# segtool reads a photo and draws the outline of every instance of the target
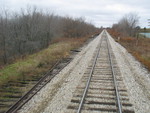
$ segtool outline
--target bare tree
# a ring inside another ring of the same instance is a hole
[[[114,28],[123,33],[124,35],[135,36],[136,32],[136,27],[138,26],[139,18],[138,14],[136,13],[131,13],[127,14],[121,19],[120,20],[117,25],[116,23],[113,27]]]
[[[45,12],[42,11],[37,9],[36,7],[32,7],[28,6],[26,10],[22,9],[20,13],[10,13],[6,10],[5,9],[2,13],[0,10],[0,59],[1,57],[0,62],[2,62],[5,64],[9,61],[14,59],[17,55],[18,56],[26,54],[31,54],[34,52],[47,47],[50,44],[51,40],[57,37],[62,37],[64,36],[70,38],[79,38],[97,30],[94,26],[90,24],[85,22],[86,21],[82,18],[76,18],[64,17],[58,16],[53,13]]]
[[[138,25],[139,19],[139,17],[137,13],[131,13],[127,14],[125,18],[127,19],[129,30],[128,31],[130,36],[134,36],[135,34],[135,29]]]
[[[6,43],[7,39],[8,35],[7,37],[8,33],[7,35],[8,30],[7,32],[8,28],[8,11],[6,10],[2,13],[5,13],[1,15],[0,18],[0,27],[1,25],[0,30],[0,38],[2,41],[2,55],[4,64],[8,63],[7,62],[7,52],[6,47],[7,49],[7,44]]]

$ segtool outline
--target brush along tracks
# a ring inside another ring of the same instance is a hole
[[[45,74],[37,83],[35,86],[22,97],[12,106],[8,109],[9,110],[5,112],[8,113],[16,113],[20,108],[21,110],[21,107],[25,104],[39,91],[49,82],[51,81],[53,77],[59,73],[65,66],[69,64],[69,62],[73,59],[71,58],[65,58],[67,59],[63,59],[57,62],[50,71]]]
[[[107,38],[107,36],[105,32],[103,32],[99,46],[98,48],[97,46],[97,51],[94,56],[84,75],[81,80],[81,81],[76,90],[69,106],[68,107],[67,112],[69,113],[76,112],[78,113],[83,112],[90,112],[88,113],[95,112],[102,112],[102,113],[106,112],[110,112],[129,113],[134,113],[134,111],[132,107],[132,105],[129,101],[127,90],[125,86],[117,65],[116,60],[113,54]]]

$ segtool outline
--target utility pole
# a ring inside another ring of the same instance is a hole
[[[150,19],[148,19],[148,26],[150,26]]]
[[[148,19],[148,26],[150,26],[150,19]],[[148,29],[148,33],[150,33],[150,29]]]

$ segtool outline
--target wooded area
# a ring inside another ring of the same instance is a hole
[[[63,17],[53,14],[55,13],[50,13],[45,11],[39,10],[35,7],[28,7],[27,9],[23,9],[18,13],[13,13],[6,10],[2,10],[0,13],[0,64],[6,64],[12,61],[18,57],[24,55],[33,53],[47,47],[50,44],[51,40],[62,37],[69,38],[80,38],[91,33],[96,31],[97,28],[91,24],[86,22],[83,18],[79,18]]]
[[[140,31],[140,27],[138,26],[139,18],[138,14],[134,13],[130,13],[125,15],[119,20],[119,22],[115,24],[113,24],[112,29],[113,29],[121,33],[122,36],[136,36],[136,35],[138,31],[139,29]]]
[[[149,70],[150,70],[150,39],[148,38],[144,38],[144,37],[139,35],[140,32],[149,32],[149,29],[143,28],[142,30],[138,25],[139,18],[138,15],[135,13],[130,13],[121,18],[120,21],[118,23],[113,25],[112,29],[107,30],[109,31],[109,32],[117,42],[118,42],[123,46],[138,60]]]

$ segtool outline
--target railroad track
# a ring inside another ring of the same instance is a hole
[[[118,68],[115,57],[113,53],[110,45],[108,39],[106,31],[104,31],[101,38],[99,46],[96,51],[93,58],[84,75],[81,80],[80,84],[77,87],[69,106],[68,105],[67,112],[70,113],[74,113],[72,112],[79,113],[84,112],[88,113],[95,112],[103,112],[101,113],[109,112],[114,113],[112,112],[125,113],[134,113],[134,111],[131,103],[130,103],[127,90],[123,82],[123,79]]]
[[[46,73],[37,83],[38,84],[34,84],[36,85],[32,88],[23,96],[13,105],[4,113],[16,113],[20,108],[21,110],[22,106],[26,104],[34,95],[44,87],[47,83],[51,81],[51,79],[61,71],[65,66],[69,64],[69,62],[73,59],[71,58],[65,58],[67,59],[63,59],[57,62],[51,69],[51,70]]]

